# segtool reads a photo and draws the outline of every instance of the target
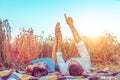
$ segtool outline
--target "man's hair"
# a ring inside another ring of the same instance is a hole
[[[36,67],[34,67],[33,70],[32,75],[38,77],[48,75],[48,73],[47,69]],[[41,76],[37,76],[38,72],[40,75]]]
[[[69,72],[71,76],[81,76],[84,71],[84,70],[80,64],[71,64],[69,67]]]

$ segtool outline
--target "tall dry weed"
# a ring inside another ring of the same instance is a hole
[[[51,57],[53,43],[54,41],[54,37],[50,35],[46,36],[44,36],[44,32],[41,33],[41,35],[37,36],[33,34],[33,30],[31,29],[28,30],[22,29],[20,33],[13,42],[14,43],[8,43],[8,41],[6,41],[6,45],[7,61],[8,59],[10,60],[6,62],[10,63],[9,61],[12,61],[13,63],[13,65],[19,65],[15,67],[23,69],[23,68],[28,65],[26,64],[33,60],[39,58],[47,57]],[[94,37],[95,38],[91,38],[84,36],[82,36],[82,40],[83,39],[88,50],[90,54],[91,60],[93,65],[105,65],[103,66],[110,65],[119,65],[120,63],[120,58],[119,60],[120,54],[120,44],[117,40],[115,36],[112,35],[114,34],[108,33],[103,34],[105,35]],[[79,55],[75,45],[75,41],[73,39],[67,38],[63,40],[62,46],[62,50],[65,61],[73,57],[80,57],[80,55]],[[20,62],[19,64],[17,63]]]
[[[26,30],[23,29],[21,33],[18,37],[16,37],[15,41],[13,45],[14,45],[15,53],[17,53],[16,56],[17,60],[16,58],[16,61],[20,61],[20,59],[22,63],[23,62],[29,61],[33,59],[37,58],[41,50],[41,45],[39,41],[35,35],[33,34],[33,30],[32,29]]]

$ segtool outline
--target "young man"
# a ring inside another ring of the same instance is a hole
[[[66,23],[70,26],[69,27],[71,30],[74,37],[75,43],[76,41],[76,46],[78,51],[81,56],[82,57],[76,58],[72,58],[69,60],[65,62],[63,58],[61,50],[62,44],[61,45],[62,41],[62,35],[60,29],[59,30],[57,34],[58,34],[57,38],[58,40],[58,44],[57,42],[58,46],[58,50],[56,51],[57,61],[59,68],[62,74],[67,75],[65,74],[69,74],[73,76],[79,76],[84,74],[90,71],[91,67],[90,55],[89,54],[86,48],[84,43],[80,37],[78,33],[73,24],[73,21],[71,17],[67,17],[65,13],[64,17],[65,16]]]

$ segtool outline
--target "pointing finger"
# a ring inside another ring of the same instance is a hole
[[[67,21],[67,17],[65,12],[64,16]]]

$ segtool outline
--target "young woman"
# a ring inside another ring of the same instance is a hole
[[[61,33],[60,28],[60,24],[58,21],[55,27],[55,35],[53,47],[52,52],[52,58],[42,58],[35,60],[32,61],[30,66],[29,64],[26,69],[26,72],[28,72],[32,74],[34,76],[39,77],[44,76],[48,74],[48,72],[54,72],[55,70],[59,70],[57,65],[56,62],[56,52],[61,51],[61,45],[60,47],[61,43],[62,42],[58,43],[58,42],[62,40],[59,40],[59,36]]]

